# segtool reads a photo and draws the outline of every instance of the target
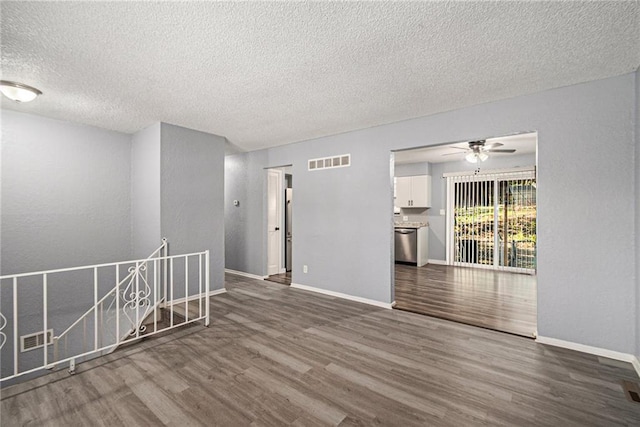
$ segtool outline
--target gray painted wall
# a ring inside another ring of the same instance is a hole
[[[130,222],[130,135],[2,109],[2,181],[1,185],[2,275],[125,260],[131,256]]]
[[[247,164],[249,155],[240,154],[236,155],[229,155],[225,157],[225,178],[224,183],[225,187],[224,191],[225,199],[224,205],[225,213],[225,267],[233,270],[249,272],[253,269],[248,265],[248,261],[254,257],[249,256],[247,252],[250,248],[246,246],[250,239],[244,238],[244,234],[246,229],[242,227],[243,223],[249,225],[246,219],[248,210],[247,205],[248,201],[246,196],[247,192],[248,172]],[[238,206],[233,205],[234,199],[239,202]],[[233,256],[233,255],[241,254],[241,256]]]
[[[170,254],[179,254],[210,250],[211,290],[224,288],[224,154],[226,139],[218,136],[164,123],[161,123],[161,235],[169,240]]]
[[[431,164],[427,162],[422,162],[420,163],[395,164],[394,175],[396,177],[402,177],[420,175],[431,175]]]
[[[250,273],[262,276],[266,274],[266,249],[266,241],[263,231],[263,220],[262,216],[265,197],[263,186],[266,173],[263,168],[267,161],[267,150],[258,151],[228,156],[225,159],[225,268]],[[239,201],[239,207],[233,207],[233,199]]]
[[[161,123],[157,123],[138,132],[131,137],[131,234],[133,253],[133,258],[138,259],[145,258],[160,246],[162,237],[160,216],[161,210],[160,193],[161,187],[160,182],[161,172],[160,168],[161,130]]]
[[[634,156],[635,73],[467,108],[440,114],[264,150],[267,160],[248,164],[247,204],[254,207],[236,227],[255,230],[251,235],[234,235],[247,240],[240,247],[264,246],[264,203],[260,190],[264,185],[264,177],[256,171],[268,166],[293,165],[296,195],[295,202],[293,282],[386,302],[391,302],[392,232],[392,197],[390,151],[400,149],[534,130],[538,130],[539,190],[538,204],[539,246],[538,273],[538,330],[540,335],[627,353],[636,352],[636,333],[633,327],[636,317],[636,282],[634,278],[634,236],[628,231],[634,228]],[[306,159],[351,152],[353,165],[348,168],[311,172],[306,171]],[[264,258],[246,259],[247,253],[229,253],[229,265],[245,265],[249,273],[264,274],[266,267]],[[616,215],[603,216],[593,203]],[[309,274],[302,274],[302,264],[309,264]],[[265,154],[243,154],[253,160]]]

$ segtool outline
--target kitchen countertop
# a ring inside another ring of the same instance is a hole
[[[395,228],[418,228],[427,227],[429,226],[428,222],[395,222],[394,224]]]

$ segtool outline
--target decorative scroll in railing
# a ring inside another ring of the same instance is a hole
[[[70,372],[74,370],[76,361],[83,361],[115,350],[120,344],[198,321],[209,324],[209,251],[171,256],[166,255],[167,245],[164,239],[163,244],[146,259],[0,277],[0,356],[2,360],[0,382],[45,369],[52,369],[68,361]]]
[[[6,335],[3,331],[6,325],[7,325],[7,321],[3,314],[0,311],[0,350],[2,349],[7,339]]]

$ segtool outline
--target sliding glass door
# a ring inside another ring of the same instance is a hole
[[[470,173],[447,174],[447,230],[448,234],[447,247],[447,264],[480,267],[531,273],[535,273],[536,263],[536,190],[535,169],[514,172]]]

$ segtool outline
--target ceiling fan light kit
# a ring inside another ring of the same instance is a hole
[[[474,163],[478,163],[478,159],[482,162],[486,161],[487,160],[489,156],[485,153],[481,152],[474,152],[476,151],[466,154],[465,158],[467,162]]]
[[[478,163],[478,161],[483,162],[489,158],[489,153],[502,153],[511,154],[517,151],[514,149],[497,149],[504,144],[498,142],[486,144],[486,140],[468,141],[468,150],[460,147],[451,147],[460,150],[465,150],[465,160],[470,163]],[[456,153],[448,153],[442,155],[444,156],[460,154],[460,152]]]

